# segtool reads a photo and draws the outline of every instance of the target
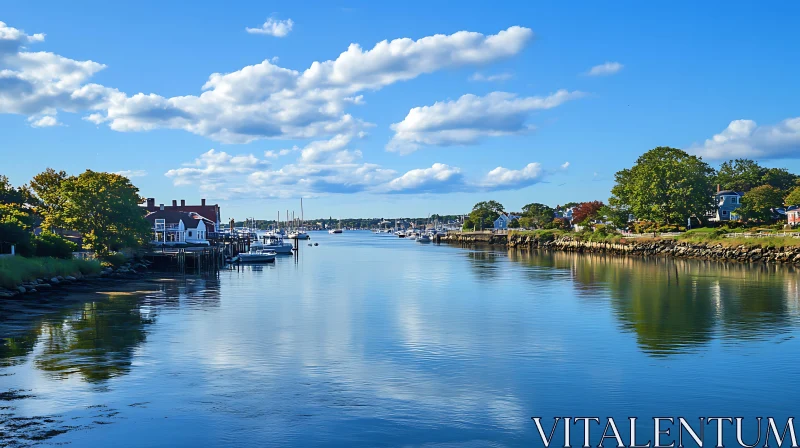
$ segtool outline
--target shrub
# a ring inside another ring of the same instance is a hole
[[[117,268],[127,262],[127,258],[123,254],[119,253],[114,253],[106,255],[102,259],[104,266],[109,266]]]
[[[33,239],[33,254],[37,257],[51,257],[64,259],[68,259],[72,258],[72,254],[77,248],[76,244],[52,233],[45,232]]]
[[[12,288],[25,282],[40,278],[49,278],[60,275],[65,276],[79,273],[85,275],[99,272],[101,267],[99,261],[87,260],[44,258],[27,258],[19,256],[0,258],[0,287]]]

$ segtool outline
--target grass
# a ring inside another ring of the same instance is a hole
[[[62,276],[73,275],[77,273],[84,274],[98,273],[101,269],[100,263],[96,261],[71,259],[58,259],[46,257],[38,258],[27,258],[19,256],[0,258],[0,287],[7,288],[12,288],[25,282],[40,278],[51,278],[55,276]]]

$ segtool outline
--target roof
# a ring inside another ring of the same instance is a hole
[[[164,205],[164,211],[171,211],[191,213],[197,213],[215,223],[221,218],[218,216],[219,208],[218,204],[211,204],[207,205],[178,205],[174,206],[170,205]],[[160,211],[161,205],[155,205],[153,206],[143,206],[150,212]]]
[[[145,217],[148,221],[155,222],[156,219],[164,219],[167,224],[176,224],[182,220],[186,228],[197,228],[200,222],[203,221],[207,224],[215,224],[211,220],[196,213],[185,212],[166,210],[160,210],[149,213]]]
[[[716,195],[732,195],[743,196],[744,193],[731,190],[723,190],[718,192],[717,191]]]

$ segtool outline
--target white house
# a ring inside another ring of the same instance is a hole
[[[168,211],[164,209],[149,213],[145,218],[153,225],[153,243],[170,245],[193,244],[209,244],[207,238],[209,229],[214,229],[214,222],[196,213],[190,212]]]
[[[510,223],[515,219],[519,219],[520,216],[509,214],[502,213],[494,222],[494,229],[508,229]]]

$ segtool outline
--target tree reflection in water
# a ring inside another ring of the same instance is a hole
[[[704,345],[716,337],[727,343],[745,339],[760,339],[771,338],[786,332],[797,318],[798,291],[796,269],[791,267],[727,263],[657,257],[647,259],[600,254],[582,254],[559,252],[511,250],[508,255],[511,260],[539,268],[543,267],[569,272],[577,297],[592,298],[607,297],[623,328],[636,334],[639,345],[647,353],[658,356],[686,352]],[[532,269],[529,274],[538,278],[543,275],[539,269]]]
[[[94,294],[93,300],[47,316],[30,330],[24,334],[0,340],[0,368],[24,363],[33,352],[33,366],[58,378],[64,378],[78,374],[84,381],[97,383],[128,373],[131,367],[134,352],[146,339],[148,326],[155,322],[158,310],[179,307],[183,302],[188,306],[217,306],[219,302],[216,280],[210,281],[203,279],[184,279],[177,281],[170,279],[162,279],[141,285],[138,292],[111,292],[104,294]]]

